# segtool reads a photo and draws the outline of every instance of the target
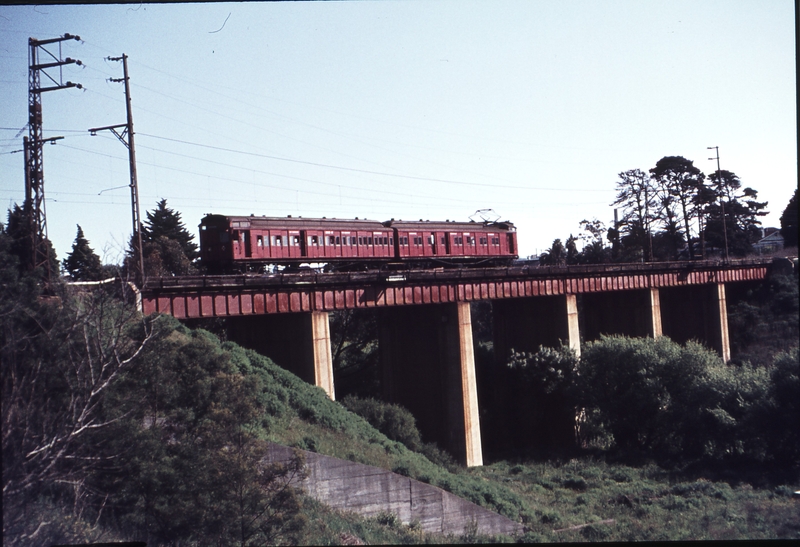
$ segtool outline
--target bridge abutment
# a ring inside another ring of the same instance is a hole
[[[322,388],[330,398],[335,400],[329,322],[329,314],[325,312],[306,312],[301,313],[262,315],[229,318],[227,331],[229,339],[269,357],[277,364],[295,374],[306,382]]]
[[[418,427],[426,441],[434,441],[442,445],[466,466],[479,466],[483,464],[470,308],[468,301],[420,306],[405,306],[382,310],[379,320],[379,345],[384,399],[404,406],[416,417]]]

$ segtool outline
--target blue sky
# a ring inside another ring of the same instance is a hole
[[[108,262],[119,262],[131,230],[127,150],[109,131],[92,137],[86,129],[126,122],[123,86],[106,80],[123,76],[121,64],[104,58],[128,54],[142,215],[164,197],[194,234],[204,213],[347,218],[466,220],[478,209],[490,208],[517,225],[522,256],[546,250],[554,239],[579,234],[581,219],[612,221],[617,173],[631,169],[649,170],[662,156],[683,155],[709,175],[716,167],[710,146],[719,146],[722,168],[733,171],[770,206],[764,225],[775,225],[797,184],[797,137],[794,8],[792,0],[440,1],[234,3],[32,6],[0,6],[0,200],[6,209],[25,198],[21,137],[27,134],[27,38],[45,39],[71,33],[83,39],[62,43],[62,53],[85,63],[64,68],[63,77],[85,87],[42,94],[44,135],[66,137],[43,151],[48,232],[60,259],[67,256],[79,223],[93,247]]]

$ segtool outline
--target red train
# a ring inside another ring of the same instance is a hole
[[[207,214],[199,225],[201,261],[210,273],[258,271],[268,264],[299,268],[301,264],[326,264],[327,270],[360,270],[395,265],[422,267],[457,265],[494,265],[507,264],[518,257],[515,226],[509,222],[485,222],[377,221],[362,219],[349,220],[324,218],[233,216]]]

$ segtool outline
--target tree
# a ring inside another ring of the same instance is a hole
[[[579,223],[585,234],[579,236],[585,243],[578,257],[578,262],[584,264],[595,264],[611,262],[611,249],[605,245],[604,241],[607,231],[603,222],[595,218],[591,221],[583,220]]]
[[[652,225],[656,218],[657,204],[656,198],[657,194],[652,177],[639,169],[635,169],[619,173],[617,184],[617,195],[613,205],[622,207],[623,213],[619,223],[620,241],[625,252],[625,257],[629,258],[638,254],[649,261],[653,261],[652,236]]]
[[[36,520],[25,509],[46,497],[53,499],[70,496],[70,505],[78,511],[84,509],[87,496],[86,479],[95,469],[118,462],[118,454],[107,451],[108,433],[117,421],[106,404],[106,395],[126,368],[130,367],[148,340],[152,319],[142,319],[133,308],[123,306],[106,291],[77,295],[67,286],[51,280],[49,290],[55,298],[43,298],[36,274],[17,270],[4,267],[0,293],[0,360],[2,384],[3,517],[4,537],[34,538],[47,519]],[[11,254],[11,237],[0,232],[0,264],[7,266],[18,264],[18,258]],[[138,324],[140,328],[134,336],[130,331]]]
[[[751,188],[745,188],[739,193],[741,182],[736,174],[726,170],[722,170],[709,176],[710,184],[708,188],[710,197],[703,200],[706,217],[705,242],[721,250],[727,246],[728,251],[734,255],[743,256],[752,252],[752,246],[761,236],[759,217],[764,216],[767,203],[757,201],[758,192]]]
[[[567,240],[566,245],[566,263],[569,265],[578,264],[579,262],[580,254],[577,248],[577,238],[570,234],[570,236]]]
[[[113,393],[115,407],[129,413],[119,429],[131,431],[119,441],[130,447],[118,473],[108,473],[100,490],[116,495],[116,517],[135,530],[137,538],[152,544],[255,545],[273,544],[298,530],[303,523],[296,485],[304,476],[304,463],[299,453],[288,462],[268,464],[263,459],[267,449],[262,426],[269,412],[263,376],[253,372],[252,363],[236,361],[210,334],[203,331],[190,331],[171,318],[163,318],[157,325],[150,343],[134,368],[129,369]]]
[[[784,239],[784,247],[797,247],[798,243],[798,221],[797,188],[795,192],[784,210],[780,218],[781,226],[781,233]]]
[[[63,262],[63,268],[69,274],[72,279],[79,281],[92,281],[101,279],[103,273],[101,260],[90,246],[84,235],[81,226],[77,224],[77,234],[72,247],[72,251]]]
[[[181,219],[181,214],[168,207],[166,198],[157,203],[157,208],[146,213],[147,218],[142,229],[142,242],[155,242],[162,237],[178,242],[185,256],[191,261],[198,257],[198,246],[193,241],[194,237],[185,227]]]
[[[579,401],[595,430],[605,430],[613,436],[614,447],[629,455],[647,455],[661,459],[676,458],[683,461],[705,457],[720,457],[750,454],[767,458],[760,446],[762,442],[747,425],[753,421],[753,413],[767,396],[769,388],[769,372],[765,369],[748,365],[726,366],[715,352],[691,341],[683,347],[666,337],[652,338],[629,338],[618,336],[601,336],[600,340],[586,344],[579,363],[577,377]]]
[[[657,162],[656,166],[650,170],[659,187],[659,194],[667,230],[672,236],[677,236],[676,223],[682,221],[690,258],[695,258],[692,242],[691,222],[698,216],[699,210],[697,200],[703,185],[705,175],[697,168],[693,166],[693,162],[680,156],[663,157]]]
[[[160,277],[178,275],[186,275],[194,273],[196,269],[192,262],[198,255],[197,246],[193,241],[193,237],[184,226],[179,213],[167,207],[166,198],[158,202],[156,209],[146,212],[147,219],[142,228],[142,249],[145,275]],[[126,264],[128,271],[138,271],[138,255],[134,244],[136,235],[131,238]]]
[[[8,211],[7,222],[3,230],[6,235],[10,237],[9,246],[9,252],[19,258],[19,267],[23,270],[30,270],[33,260],[32,252],[33,250],[33,243],[31,230],[32,226],[30,219],[22,208],[15,204],[13,208]],[[50,272],[59,272],[59,266],[55,251],[49,238],[40,243],[48,248],[48,254],[50,261]],[[40,268],[35,275],[40,279],[46,275]]]
[[[566,261],[566,251],[560,238],[556,238],[553,242],[550,249],[549,249],[540,255],[540,263],[543,265],[564,265]]]
[[[507,364],[510,370],[509,387],[512,411],[519,418],[517,424],[517,434],[524,439],[535,439],[536,447],[559,451],[568,450],[575,446],[575,428],[576,406],[574,385],[576,378],[578,358],[574,350],[562,344],[559,348],[539,347],[536,353],[512,352]]]
[[[337,386],[337,394],[341,395],[354,394],[361,397],[378,396],[380,389],[378,358],[378,320],[375,310],[339,310],[332,313],[330,327],[334,376]]]

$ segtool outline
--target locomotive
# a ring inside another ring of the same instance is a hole
[[[208,213],[199,224],[200,256],[209,273],[261,271],[268,265],[281,266],[290,271],[311,264],[323,264],[326,271],[356,271],[388,267],[489,266],[510,264],[517,256],[516,230],[511,222],[402,221],[393,219],[385,222],[357,218],[352,220],[320,218],[247,216],[228,216]]]

